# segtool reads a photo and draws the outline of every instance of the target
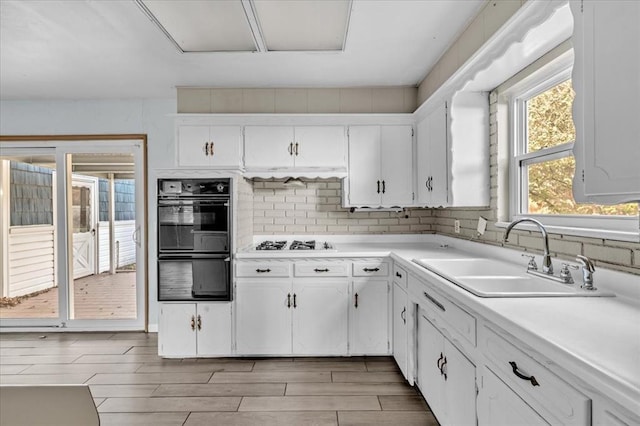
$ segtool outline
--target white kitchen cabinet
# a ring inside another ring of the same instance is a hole
[[[393,356],[404,377],[411,381],[409,376],[408,357],[409,329],[407,318],[408,316],[408,299],[406,291],[397,283],[393,284],[393,314],[392,318],[393,338]]]
[[[640,424],[640,412],[630,413],[611,402],[600,399],[593,400],[592,425],[597,426],[628,426]]]
[[[349,311],[350,337],[349,342],[350,354],[365,355],[385,355],[390,353],[389,328],[389,304],[390,284],[388,280],[378,278],[362,279],[352,281],[351,300]]]
[[[165,357],[227,356],[231,353],[231,303],[163,303],[160,307],[158,341],[159,355]]]
[[[329,126],[246,126],[244,143],[245,153],[245,167],[249,173],[272,172],[283,172],[301,170],[326,170],[331,169],[346,170],[346,149],[345,128],[341,126]]]
[[[478,426],[511,426],[515,425],[528,426],[540,426],[549,424],[518,396],[490,370],[486,369],[482,377],[482,386],[480,393],[478,404]]]
[[[413,169],[412,165],[413,147],[413,126],[401,125],[396,126],[350,126],[349,131],[349,173],[347,191],[343,200],[344,206],[361,207],[396,207],[410,205],[413,201]]]
[[[178,149],[177,158],[178,167],[198,167],[237,168],[241,167],[241,126],[179,125],[177,129],[177,145]]]
[[[291,353],[292,332],[291,317],[292,296],[291,281],[286,279],[279,280],[269,279],[244,279],[237,282],[235,295],[236,315],[236,349],[239,354],[248,355],[279,355]]]
[[[347,354],[348,332],[348,281],[344,279],[334,279],[322,278],[322,279],[295,281],[293,287],[293,307],[292,311],[293,333],[293,355],[315,355],[322,356]]]
[[[573,118],[576,129],[576,139],[573,150],[576,161],[576,171],[573,183],[573,193],[576,201],[612,204],[640,200],[640,102],[640,2],[623,0],[587,1],[571,0],[571,9],[575,20],[572,41],[575,56],[573,69],[572,84],[576,94],[573,106]]]
[[[447,339],[428,321],[426,317],[420,315],[418,319],[418,344],[417,349],[418,385],[431,409],[440,423],[444,425],[472,425],[476,423],[476,407],[475,403],[476,393],[475,366]]]
[[[485,392],[483,385],[479,395],[480,424],[494,424],[491,422],[500,416],[496,411],[502,405],[519,398],[547,423],[567,425],[590,425],[591,413],[591,400],[568,383],[561,377],[530,357],[528,348],[519,348],[519,342],[506,334],[501,334],[485,326],[479,330],[479,345],[486,362],[481,383],[493,374],[507,386],[501,386],[501,392],[497,393],[498,386],[491,387],[489,392]],[[524,424],[537,424],[534,420]],[[536,416],[527,416],[526,418],[536,419]],[[544,363],[553,364],[550,360]],[[510,391],[514,395],[507,395]]]
[[[417,160],[416,164],[417,176],[417,205],[436,207],[446,206],[448,202],[448,172],[447,149],[448,145],[447,138],[447,103],[441,103],[438,107],[417,124]]]

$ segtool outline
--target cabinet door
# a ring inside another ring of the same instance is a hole
[[[419,387],[429,406],[440,423],[447,424],[455,424],[447,421],[444,384],[445,380],[440,368],[445,359],[444,338],[440,332],[423,316],[419,314],[418,323],[418,357],[417,362],[419,382]]]
[[[294,129],[290,126],[245,126],[245,133],[244,148],[245,156],[245,167],[248,169],[264,169],[287,168],[293,167],[294,163],[294,150],[293,146],[294,140]]]
[[[178,166],[208,166],[210,163],[210,159],[205,152],[205,143],[209,143],[209,126],[183,125],[178,127]]]
[[[343,126],[305,126],[295,128],[295,143],[298,144],[294,152],[295,162],[295,167],[308,168],[346,168],[346,148],[345,131]]]
[[[349,128],[349,204],[353,206],[379,206],[381,198],[380,157],[380,126],[353,126]]]
[[[196,320],[197,330],[197,354],[200,356],[228,356],[231,352],[231,303],[198,303]]]
[[[383,206],[403,206],[410,205],[413,201],[413,131],[411,126],[381,126],[381,166],[382,194],[381,201]]]
[[[350,354],[381,355],[389,353],[388,318],[389,284],[387,280],[371,280],[354,281],[351,295],[350,310]]]
[[[196,341],[196,305],[192,303],[180,303],[176,304],[160,304],[158,341],[159,355],[165,357],[195,357],[197,352]]]
[[[291,292],[291,282],[287,280],[264,280],[238,280],[236,288],[236,330],[237,350],[239,354],[248,355],[279,355],[291,353],[291,316],[292,308],[288,307],[288,296]]]
[[[446,375],[445,387],[446,410],[448,423],[455,425],[474,425],[476,421],[476,373],[475,366],[454,346],[446,339],[444,339],[444,350],[446,361],[443,366],[443,370]]]
[[[429,115],[429,129],[428,133],[429,145],[429,167],[431,180],[429,185],[430,189],[430,196],[429,205],[437,207],[447,205],[448,195],[448,162],[447,123],[448,123],[446,103],[442,103],[439,108]]]
[[[416,147],[417,157],[416,164],[417,186],[416,190],[417,204],[431,206],[431,192],[429,188],[431,173],[431,156],[429,130],[429,115],[417,124],[417,138]]]
[[[293,353],[303,355],[347,355],[348,329],[348,280],[319,279],[311,281],[301,280],[294,282],[293,331]]]
[[[480,426],[508,426],[519,425],[526,426],[549,425],[536,412],[519,397],[503,382],[486,367],[482,380],[482,388],[479,394],[477,424]]]
[[[214,126],[209,128],[209,151],[210,165],[220,167],[226,166],[231,167],[240,167],[241,127],[237,126]]]
[[[394,358],[406,379],[408,375],[408,330],[407,321],[408,311],[407,307],[408,303],[406,292],[397,284],[394,283],[393,290],[393,315],[392,319],[393,327],[393,352]]]
[[[573,71],[573,83],[576,93],[574,109],[574,120],[576,124],[576,143],[574,149],[576,160],[576,171],[574,181],[574,196],[577,202],[592,201],[610,203],[640,200],[640,119],[640,108],[638,102],[640,95],[640,14],[640,2],[634,1],[575,1],[571,3],[574,16],[574,37],[575,63]],[[583,181],[581,170],[585,171]]]

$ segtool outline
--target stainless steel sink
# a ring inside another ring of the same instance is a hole
[[[474,258],[461,258],[459,259],[413,259],[413,262],[477,296],[490,298],[539,297],[592,297],[613,296],[613,294],[597,290],[593,291],[582,290],[578,284],[569,285],[550,281],[527,274],[522,265],[513,265],[507,262],[492,259]]]

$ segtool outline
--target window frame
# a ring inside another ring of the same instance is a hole
[[[528,204],[528,192],[527,165],[573,156],[574,141],[527,153],[527,115],[526,104],[528,100],[549,89],[571,78],[573,62],[573,52],[570,50],[513,83],[501,95],[505,97],[508,109],[509,127],[509,190],[502,193],[508,193],[509,219],[513,221],[525,217],[532,217],[542,222],[550,231],[564,234],[622,240],[637,241],[640,224],[639,216],[569,215],[531,214],[526,212]]]

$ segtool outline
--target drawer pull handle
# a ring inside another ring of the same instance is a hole
[[[398,272],[395,273],[396,277],[401,278],[402,278],[402,274],[401,274]]]
[[[271,272],[271,270],[267,268],[268,269],[261,269],[260,268],[256,269],[256,272],[259,273],[267,273]]]
[[[406,307],[404,307],[400,315],[402,319],[404,324],[406,324]]]
[[[423,292],[424,296],[441,310],[441,311],[445,312],[446,310],[444,306],[438,301],[426,292]]]
[[[287,308],[291,308],[291,295],[289,292],[287,295]]]
[[[513,373],[518,377],[523,380],[530,381],[530,382],[532,386],[540,386],[535,377],[534,376],[530,376],[528,377],[522,374],[518,371],[518,367],[516,363],[517,362],[510,361],[509,364],[511,365]]]
[[[376,267],[377,268],[365,268],[367,267],[363,268],[363,271],[366,272],[378,272],[380,269]]]
[[[318,273],[330,272],[328,271],[331,271],[327,268],[322,269],[316,268],[313,270]]]

